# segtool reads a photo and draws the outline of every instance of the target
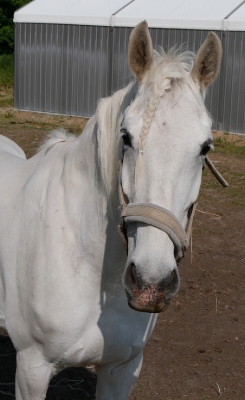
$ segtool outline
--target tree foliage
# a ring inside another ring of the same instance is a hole
[[[13,16],[15,11],[29,2],[31,0],[0,0],[0,54],[12,53],[14,48],[14,31]]]

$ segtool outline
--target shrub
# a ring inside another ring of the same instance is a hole
[[[14,31],[13,16],[15,11],[29,2],[31,0],[1,0],[0,7],[0,54],[6,54],[13,53],[14,45]]]

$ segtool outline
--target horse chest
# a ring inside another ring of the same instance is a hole
[[[136,317],[134,323],[130,316],[123,316],[113,315],[109,317],[101,313],[97,322],[95,324],[92,316],[89,324],[85,327],[81,336],[73,346],[69,349],[67,363],[75,365],[85,365],[91,363],[97,364],[112,363],[120,359],[121,360],[128,361],[136,357],[137,355],[145,345],[155,325],[156,316],[148,315],[143,319]]]

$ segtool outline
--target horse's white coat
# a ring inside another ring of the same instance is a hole
[[[0,136],[0,219],[1,223],[0,240],[0,327],[8,332],[17,350],[16,395],[17,400],[31,400],[44,399],[50,378],[61,369],[71,365],[95,364],[98,376],[97,400],[126,400],[141,368],[142,350],[155,326],[156,314],[141,313],[129,308],[121,278],[125,268],[133,259],[146,282],[156,283],[177,268],[173,253],[173,244],[165,233],[155,228],[138,224],[129,230],[129,254],[127,262],[123,246],[117,231],[119,202],[117,192],[117,163],[121,155],[120,124],[131,133],[132,147],[124,147],[124,158],[122,174],[123,189],[130,202],[150,202],[169,209],[185,227],[189,205],[196,200],[200,186],[203,161],[204,157],[200,155],[201,146],[210,136],[211,123],[204,106],[198,84],[194,82],[182,58],[172,61],[166,56],[157,56],[150,71],[146,73],[140,85],[136,83],[101,101],[95,116],[89,121],[82,135],[77,138],[67,136],[62,132],[55,134],[33,158],[26,160],[23,152],[15,143],[4,137]]]

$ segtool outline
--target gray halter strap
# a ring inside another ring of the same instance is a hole
[[[147,203],[136,203],[138,204],[129,203],[128,205],[126,197],[123,191],[121,180],[122,161],[120,161],[119,169],[120,173],[119,184],[119,192],[120,202],[122,210],[121,215],[121,222],[118,228],[118,230],[124,244],[126,251],[128,250],[128,242],[126,226],[126,222],[139,222],[156,227],[156,228],[160,229],[166,233],[174,244],[175,252],[175,257],[177,260],[183,257],[189,245],[189,240],[190,238],[195,209],[197,202],[192,207],[187,226],[186,231],[183,228],[175,216],[168,210],[155,204]]]
[[[147,203],[139,203],[135,204],[131,203],[127,204],[127,199],[123,191],[121,180],[122,162],[120,160],[119,171],[119,193],[121,209],[122,209],[121,216],[121,222],[118,228],[118,230],[124,244],[126,251],[128,250],[128,242],[126,226],[126,222],[139,222],[153,226],[165,232],[169,237],[173,243],[175,248],[175,258],[178,260],[184,256],[189,245],[192,229],[192,224],[197,204],[197,202],[194,203],[191,208],[189,213],[187,226],[185,231],[175,216],[168,210],[155,204]],[[211,162],[207,156],[205,160],[210,170],[223,187],[227,187],[228,184]]]
[[[178,259],[182,258],[189,244],[189,240],[186,233],[176,218],[171,212],[166,209],[156,205],[149,203],[139,203],[134,205],[129,203],[122,211],[121,216],[126,223],[135,221],[138,222],[153,226],[165,232],[173,242],[175,249],[175,257]]]

